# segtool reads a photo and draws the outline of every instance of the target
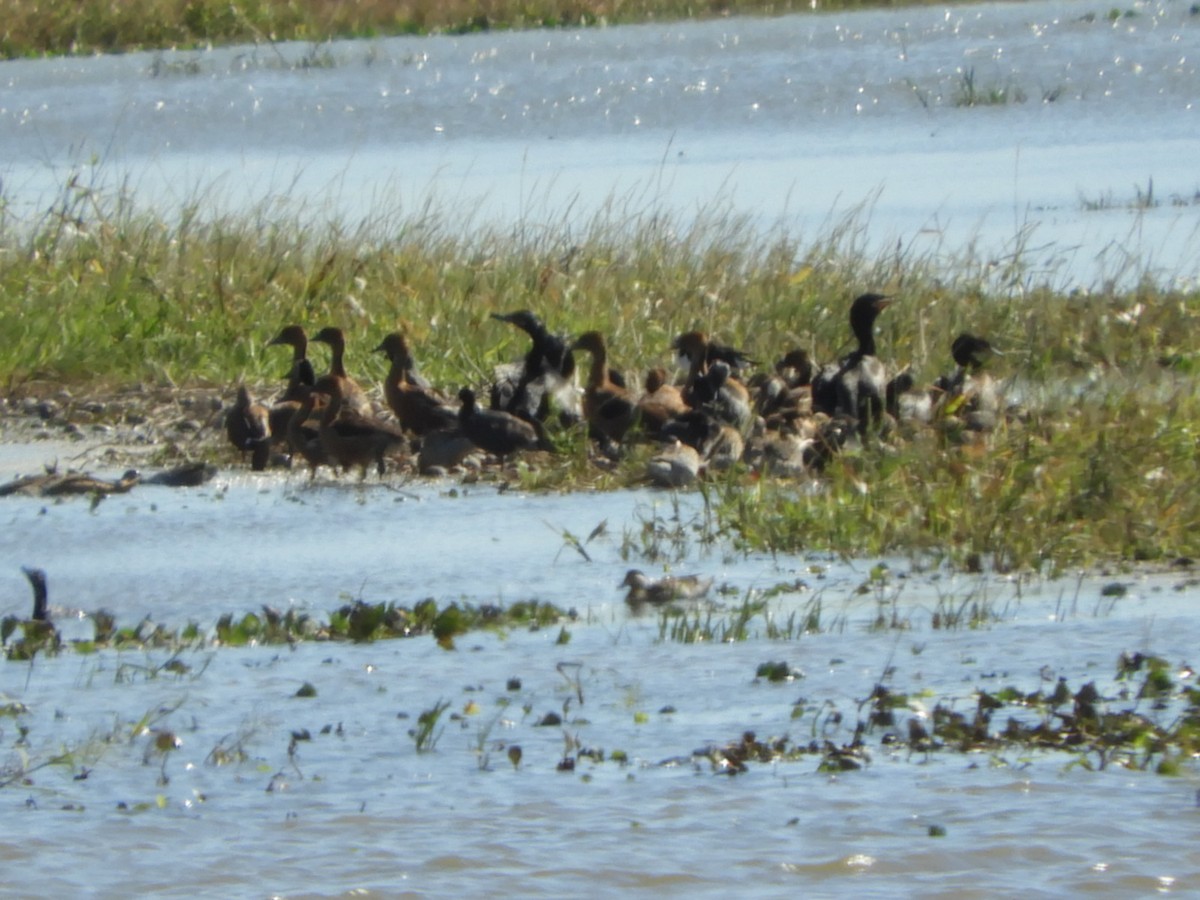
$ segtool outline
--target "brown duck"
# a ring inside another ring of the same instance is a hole
[[[684,414],[689,409],[678,387],[668,382],[666,370],[661,367],[655,367],[648,371],[644,381],[643,393],[637,402],[640,425],[645,432],[652,435],[658,435],[666,423],[675,417]]]
[[[272,440],[277,443],[285,442],[288,423],[307,391],[315,382],[315,374],[311,363],[307,357],[308,338],[302,326],[296,325],[287,325],[268,344],[268,346],[291,346],[293,350],[291,366],[288,373],[284,391],[270,408],[270,420]]]
[[[345,336],[341,328],[327,326],[312,337],[313,341],[327,344],[330,348],[331,358],[329,375],[338,378],[341,382],[341,397],[345,408],[365,417],[373,416],[373,408],[365,392],[356,381],[348,376],[344,363],[345,349]]]
[[[420,384],[412,377],[415,363],[406,339],[400,332],[393,332],[385,337],[375,352],[385,353],[391,364],[383,385],[385,398],[390,408],[404,430],[420,436],[439,430],[456,427],[458,420],[458,411],[450,405],[449,399],[433,388]]]
[[[323,465],[330,466],[330,458],[321,439],[319,419],[315,424],[311,418],[319,398],[325,397],[311,388],[304,388],[303,397],[287,424],[286,435],[289,447],[293,454],[298,454],[308,463],[310,470],[310,479],[314,478],[319,467]]]
[[[360,470],[360,480],[365,479],[368,466],[373,462],[380,476],[385,473],[385,457],[405,447],[406,441],[403,431],[397,427],[359,414],[351,410],[344,410],[343,381],[338,376],[328,375],[317,380],[313,390],[327,395],[329,400],[322,414],[318,431],[320,443],[330,463],[339,466],[344,472],[356,465]]]
[[[226,434],[231,444],[244,455],[250,452],[252,467],[255,471],[261,471],[266,468],[270,455],[270,440],[271,434],[268,409],[260,404],[253,401],[245,385],[241,385],[238,390],[236,402],[227,413],[225,421]]]
[[[589,331],[580,336],[572,346],[572,351],[585,351],[592,355],[592,365],[584,387],[583,410],[591,435],[603,444],[619,444],[637,419],[637,407],[628,391],[612,381],[609,370],[606,343],[600,331]]]

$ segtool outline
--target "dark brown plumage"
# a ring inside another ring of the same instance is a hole
[[[849,316],[851,330],[857,341],[857,348],[836,364],[826,366],[815,378],[813,384],[813,408],[832,417],[845,416],[855,420],[860,434],[865,435],[869,429],[878,428],[882,420],[887,382],[886,370],[876,355],[874,326],[879,313],[893,302],[882,294],[867,293],[857,297],[851,306]]]
[[[355,466],[360,467],[360,480],[365,479],[368,465],[374,463],[380,477],[386,470],[385,457],[406,446],[406,440],[402,430],[389,424],[363,416],[351,410],[343,410],[342,380],[329,374],[317,380],[314,390],[328,395],[329,401],[320,419],[319,434],[321,445],[330,461],[346,471]]]
[[[585,386],[583,404],[584,415],[593,437],[605,444],[619,444],[637,419],[637,407],[628,391],[611,380],[608,364],[607,349],[603,336],[599,331],[589,331],[580,336],[571,349],[591,353],[592,364]]]
[[[345,408],[365,417],[370,417],[374,411],[364,390],[347,373],[344,362],[345,350],[345,336],[341,328],[327,326],[312,337],[313,341],[327,344],[330,348],[331,357],[329,374],[340,379],[342,401]]]
[[[243,385],[239,387],[235,403],[226,414],[225,423],[226,433],[230,443],[244,455],[250,453],[253,470],[258,471],[265,469],[269,460],[271,435],[268,410],[260,404],[252,401],[248,389]]]
[[[418,384],[411,377],[415,364],[407,341],[401,333],[395,332],[386,336],[376,350],[386,355],[390,362],[389,371],[384,381],[384,394],[389,406],[402,428],[417,435],[424,435],[437,430],[456,427],[457,423],[457,410],[450,405],[449,399],[432,388]]]
[[[460,390],[459,426],[463,434],[476,446],[487,452],[503,458],[517,451],[538,449],[541,445],[538,432],[532,423],[502,410],[482,409],[477,406],[475,393],[469,387]]]

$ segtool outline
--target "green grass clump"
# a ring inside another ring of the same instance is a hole
[[[118,3],[90,0],[68,3],[50,3],[43,0],[5,0],[1,6],[6,27],[0,37],[0,55],[4,58],[40,55],[87,54],[239,43],[293,40],[319,42],[342,37],[364,38],[411,34],[454,33],[533,28],[575,27],[751,14],[762,15],[900,5],[893,0],[825,0],[814,7],[811,0],[652,0],[410,0],[398,3],[381,0],[357,0],[351,4],[337,0],[244,0],[235,4],[219,0],[128,0]]]

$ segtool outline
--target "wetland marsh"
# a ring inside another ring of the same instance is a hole
[[[1188,6],[1164,1],[1116,11],[1079,3],[990,4],[578,30],[255,46],[5,62],[0,375],[6,388],[2,480],[54,463],[109,475],[201,457],[220,463],[209,484],[90,498],[0,497],[0,615],[13,623],[0,673],[0,848],[8,891],[109,896],[686,895],[926,896],[1186,893],[1200,883],[1197,789],[1197,470],[1195,64],[1200,24]],[[562,434],[558,456],[450,478],[309,479],[298,471],[251,473],[221,441],[220,413],[239,381],[270,397],[286,362],[265,344],[285,321],[345,326],[359,379],[377,384],[383,365],[364,351],[389,330],[406,328],[431,382],[477,385],[524,349],[489,313],[530,306],[560,331],[603,330],[630,371],[668,362],[670,337],[698,325],[770,361],[792,342],[831,358],[845,344],[845,304],[866,288],[896,294],[877,335],[882,359],[932,377],[945,369],[951,336],[970,327],[1005,348],[996,373],[1027,413],[980,445],[919,438],[848,453],[820,477],[786,480],[736,468],[688,492],[650,491],[641,481],[644,447],[616,466],[597,465],[582,434]],[[620,586],[627,569],[713,577],[708,600],[634,614]],[[22,565],[45,569],[62,651],[13,654],[30,602]],[[418,608],[472,623],[440,644],[430,631],[338,631],[357,611],[422,621]],[[313,626],[293,633],[261,627],[276,615]],[[118,630],[95,642],[104,609]]]

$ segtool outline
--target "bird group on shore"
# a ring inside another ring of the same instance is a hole
[[[890,375],[876,352],[875,320],[894,300],[879,293],[864,293],[849,306],[849,323],[854,348],[837,360],[818,366],[805,348],[790,348],[769,371],[754,372],[758,364],[743,351],[716,341],[701,331],[683,332],[670,343],[685,374],[676,384],[662,365],[649,369],[637,390],[611,362],[605,335],[594,329],[572,338],[554,333],[530,310],[491,314],[492,318],[520,329],[531,341],[522,360],[496,367],[491,383],[442,392],[420,375],[408,336],[400,332],[388,333],[374,349],[389,361],[381,392],[387,410],[377,410],[366,390],[347,373],[345,334],[337,327],[324,327],[310,338],[329,347],[329,370],[319,378],[307,356],[309,339],[301,325],[286,325],[269,343],[292,348],[292,356],[284,387],[270,407],[254,401],[243,384],[224,419],[229,440],[258,470],[268,467],[274,454],[306,462],[313,476],[319,468],[385,472],[389,459],[414,460],[421,474],[445,473],[480,452],[503,462],[522,452],[554,452],[553,434],[564,427],[585,428],[600,463],[621,459],[632,442],[654,442],[645,475],[654,483],[675,488],[740,461],[787,476],[819,470],[850,442],[870,442],[906,423],[954,422],[962,432],[985,433],[1002,421],[1002,392],[983,368],[996,351],[986,339],[963,332],[949,348],[956,368],[922,388],[908,368]],[[575,365],[579,352],[591,358],[581,379]]]

